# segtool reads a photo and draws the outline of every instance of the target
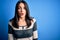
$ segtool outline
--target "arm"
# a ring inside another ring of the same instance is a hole
[[[38,36],[37,27],[37,25],[35,21],[33,28],[33,40],[38,40]]]
[[[13,30],[10,24],[8,24],[8,40],[13,40],[13,32],[12,34]]]

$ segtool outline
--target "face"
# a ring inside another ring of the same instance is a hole
[[[26,15],[26,11],[24,3],[20,3],[18,6],[18,13],[19,17],[25,17]]]

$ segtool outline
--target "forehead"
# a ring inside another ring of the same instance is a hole
[[[19,3],[18,7],[25,7],[24,3]]]

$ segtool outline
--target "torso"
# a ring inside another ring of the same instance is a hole
[[[18,29],[11,25],[13,29],[13,36],[18,39],[26,38],[30,39],[31,38],[32,38],[33,32],[33,24],[34,24],[32,20],[31,22],[32,24],[31,25],[28,29],[26,25],[25,27],[26,23],[27,22],[19,22],[19,28]],[[21,27],[24,26],[24,28]],[[31,40],[32,40],[32,39],[31,39]]]

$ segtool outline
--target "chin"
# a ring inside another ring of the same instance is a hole
[[[21,16],[21,18],[22,18],[26,16]]]

